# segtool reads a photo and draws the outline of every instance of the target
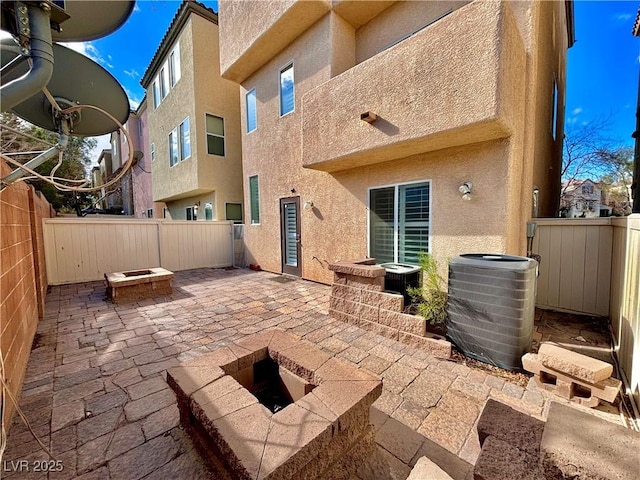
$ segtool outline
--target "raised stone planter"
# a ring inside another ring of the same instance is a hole
[[[154,268],[123,272],[105,273],[105,279],[107,283],[107,296],[115,303],[125,303],[150,298],[171,295],[172,291],[172,282],[174,273],[163,268],[157,267]]]
[[[383,267],[375,265],[375,259],[363,259],[346,262],[341,262],[329,265],[329,269],[335,273],[331,292],[329,310],[331,316],[343,322],[354,324],[378,334],[427,351],[438,357],[449,358],[451,354],[451,344],[443,338],[427,332],[425,320],[418,316],[403,313],[404,307],[403,295],[383,291],[386,271]]]
[[[381,378],[360,370],[353,365],[332,357],[296,336],[275,330],[254,335],[168,371],[166,380],[176,393],[182,425],[191,433],[204,457],[219,478],[248,479],[347,479],[374,448],[374,432],[369,423],[369,408],[382,392]]]

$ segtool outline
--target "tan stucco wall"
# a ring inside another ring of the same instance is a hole
[[[436,19],[450,10],[454,10],[470,2],[466,1],[419,1],[397,2],[383,12],[385,13],[377,16],[357,30],[356,39],[357,46],[356,53],[356,62],[360,63],[378,53],[390,45]],[[461,34],[464,29],[460,29]]]
[[[532,2],[503,3],[475,2],[461,7],[441,21],[391,49],[344,70],[368,41],[372,50],[376,41],[364,35],[365,29],[375,32],[390,24],[405,31],[415,19],[408,20],[413,9],[435,7],[395,4],[358,30],[331,11],[276,55],[262,59],[264,64],[241,84],[242,133],[245,129],[244,93],[256,87],[258,129],[242,136],[245,192],[245,218],[249,220],[248,176],[259,174],[261,225],[246,225],[245,236],[249,261],[269,271],[281,272],[279,198],[299,196],[301,205],[312,200],[315,208],[301,211],[302,277],[330,283],[327,263],[367,255],[367,216],[368,188],[390,184],[430,180],[432,200],[431,249],[445,271],[447,259],[464,252],[500,252],[524,255],[526,250],[525,226],[530,214],[534,172],[550,160],[535,157],[533,145],[548,145],[548,138],[539,135],[537,122],[532,130],[528,119],[546,117],[539,104],[552,101],[532,72],[531,47],[534,25],[543,25]],[[379,114],[381,105],[389,105],[386,115],[398,115],[391,124],[401,127],[376,140],[381,151],[394,142],[395,137],[418,127],[411,114],[412,102],[424,107],[434,95],[439,100],[420,110],[428,129],[435,125],[432,140],[437,143],[443,130],[464,137],[440,143],[421,152],[396,150],[393,155],[370,160],[372,140],[355,130],[374,127],[358,120],[350,124],[350,117],[370,109]],[[296,108],[292,114],[279,118],[278,69],[294,60]],[[360,162],[344,163],[328,172],[302,168],[304,162],[338,157],[337,150],[360,156]],[[473,137],[478,109],[498,133],[485,130]],[[472,201],[463,201],[457,188],[465,181],[473,181]],[[222,40],[223,57],[228,44],[239,50],[234,38]],[[237,55],[265,53],[258,48]],[[566,39],[566,29],[556,33]],[[419,78],[419,71],[430,79]]]
[[[509,68],[509,63],[519,62],[523,67],[525,54],[508,5],[491,2],[474,2],[458,10],[408,39],[361,63],[304,95],[303,102],[303,145],[302,160],[305,167],[334,171],[404,157],[422,152],[507,137],[513,130],[513,108],[509,91],[515,82],[520,85],[525,81],[524,69]],[[368,111],[375,113],[379,117],[372,125],[362,121],[359,114]],[[469,44],[478,47],[470,50]]]
[[[155,143],[155,160],[153,164],[153,201],[165,201],[173,219],[185,218],[184,208],[201,200],[202,206],[206,202],[214,202],[214,218],[225,219],[225,202],[242,203],[242,172],[238,85],[220,77],[218,46],[218,27],[211,22],[193,13],[186,23],[179,37],[181,65],[181,78],[155,111],[151,105],[148,109],[149,127],[149,141]],[[190,122],[191,156],[172,167],[169,166],[169,153],[168,136],[170,131],[178,126],[188,115]],[[206,113],[223,117],[225,130],[225,157],[207,154],[206,125]],[[154,98],[151,84],[146,94],[149,99]]]

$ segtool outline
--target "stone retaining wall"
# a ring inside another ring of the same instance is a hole
[[[335,273],[330,298],[329,315],[343,322],[354,324],[378,334],[412,346],[430,351],[433,355],[448,358],[451,354],[451,344],[443,338],[426,333],[426,321],[422,317],[403,313],[404,307],[403,295],[385,291],[385,278],[386,270],[382,267],[375,265],[375,259],[364,259],[332,264],[328,268]]]

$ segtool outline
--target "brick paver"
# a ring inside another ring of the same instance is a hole
[[[272,281],[278,275],[246,270],[204,269],[175,273],[173,296],[117,305],[105,301],[105,285],[101,282],[53,287],[46,300],[45,318],[39,323],[37,346],[32,352],[26,374],[20,404],[40,437],[64,465],[64,472],[46,473],[3,471],[4,478],[43,478],[120,479],[209,478],[208,472],[190,440],[179,427],[175,396],[166,383],[166,369],[215,350],[253,333],[275,327],[296,333],[323,350],[328,356],[336,356],[384,377],[384,391],[371,409],[371,421],[377,431],[377,449],[351,480],[405,479],[419,457],[426,455],[456,478],[462,479],[480,454],[475,423],[488,397],[497,399],[538,418],[544,417],[550,394],[538,389],[532,381],[526,389],[452,361],[438,360],[427,353],[331,318],[328,314],[330,287],[301,280],[284,283]],[[4,457],[4,467],[18,461],[46,458],[16,415]]]

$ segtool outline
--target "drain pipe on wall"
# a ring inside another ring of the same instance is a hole
[[[5,85],[0,88],[0,102],[3,111],[7,111],[26,100],[44,88],[50,81],[53,71],[54,62],[50,21],[51,7],[44,3],[39,6],[33,5],[19,5],[16,14],[19,31],[17,35],[29,38],[29,54],[32,62],[31,69],[25,75]]]

